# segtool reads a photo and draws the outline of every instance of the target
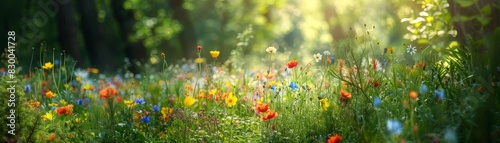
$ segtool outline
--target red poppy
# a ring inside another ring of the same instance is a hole
[[[197,50],[200,51],[201,51],[202,47],[203,46],[197,46]]]
[[[338,134],[334,135],[336,136],[331,136],[327,141],[327,143],[340,143],[341,141],[341,136]]]
[[[298,61],[296,60],[291,60],[293,61],[289,61],[287,64],[287,66],[290,70],[291,69],[297,66],[298,65]]]
[[[266,121],[274,118],[278,116],[278,113],[272,110],[269,110],[266,114],[266,116],[265,114],[262,118],[261,116],[261,121]]]
[[[259,112],[264,112],[268,111],[269,107],[269,105],[267,104],[258,104],[256,108]]]
[[[380,84],[380,82],[379,81],[375,81],[373,84],[374,89],[375,88],[379,86]]]
[[[344,99],[350,99],[352,95],[351,94],[351,93],[341,90],[341,97],[339,98]]]

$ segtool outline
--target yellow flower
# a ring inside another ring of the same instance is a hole
[[[393,53],[394,48],[392,47],[388,47],[388,51],[391,53]]]
[[[77,123],[78,123],[82,120],[80,118],[76,118],[75,121]]]
[[[193,105],[195,103],[195,99],[193,97],[189,96],[187,96],[184,101],[185,106],[189,107]]]
[[[69,84],[67,83],[65,84],[64,85],[65,88],[69,88]]]
[[[81,77],[79,76],[77,76],[76,79],[76,81],[81,81]]]
[[[220,52],[221,51],[210,51],[211,56],[215,59],[219,56]]]
[[[51,69],[52,69],[54,65],[55,64],[50,63],[52,62],[48,62],[46,63],[41,67],[44,69],[48,69],[46,70]]]
[[[211,91],[210,89],[209,96],[213,96],[217,93],[217,89],[212,89]]]
[[[52,91],[48,91],[47,93],[46,91],[46,97],[48,98],[52,98],[56,96],[58,94],[53,93]]]
[[[165,117],[168,113],[169,114],[173,112],[173,109],[168,107],[162,107],[161,112]]]
[[[90,90],[91,87],[90,84],[85,84],[87,85],[84,85],[83,89],[84,87],[84,90]]]
[[[99,72],[100,71],[96,68],[91,68],[91,72],[95,74],[98,74]]]
[[[67,104],[67,102],[63,99],[61,99],[60,102],[63,106]]]
[[[326,111],[330,105],[330,103],[329,103],[327,98],[324,98],[320,100],[321,106],[324,111]]]
[[[53,106],[57,107],[59,105],[56,103],[51,103],[47,105],[51,107]]]
[[[225,101],[228,107],[231,107],[236,105],[238,98],[235,96],[234,96],[232,92],[231,92],[227,98],[226,97]]]
[[[52,110],[48,112],[44,115],[42,117],[44,121],[49,120],[49,121],[53,120],[53,117]]]
[[[135,104],[132,100],[124,100],[124,104],[129,108],[131,108],[136,105]]]
[[[204,59],[202,58],[197,58],[193,61],[197,64],[200,64],[204,62]]]

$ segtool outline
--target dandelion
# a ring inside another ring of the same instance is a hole
[[[150,118],[147,116],[145,116],[141,118],[141,121],[145,123],[150,123]]]
[[[314,58],[316,62],[318,62],[322,59],[322,55],[319,53],[315,54],[313,54],[313,58]]]
[[[189,96],[187,96],[184,100],[184,105],[188,107],[190,107],[195,103],[195,99],[193,97]]]
[[[327,143],[340,143],[341,141],[341,136],[338,134],[334,135],[336,136],[331,136],[327,141]]]
[[[272,110],[269,110],[266,114],[266,116],[265,114],[262,118],[261,116],[261,121],[266,121],[274,118],[278,116],[278,113]]]
[[[53,68],[54,66],[55,65],[50,62],[45,63],[42,67],[44,69],[48,70]]]
[[[45,121],[49,120],[49,121],[53,120],[53,116],[52,111],[51,109],[50,111],[46,113],[46,114],[42,116],[43,120]]]
[[[409,93],[409,97],[412,99],[416,99],[418,97],[418,93],[414,91],[412,91]]]
[[[267,112],[269,108],[269,105],[264,103],[260,104],[258,104],[256,108],[258,110],[256,111],[263,112]]]
[[[225,101],[228,107],[231,107],[236,105],[238,98],[235,96],[234,96],[232,92],[228,94],[230,95],[225,99]]]
[[[291,69],[297,66],[298,65],[298,61],[296,60],[291,60],[293,61],[289,61],[287,64],[288,69]]]
[[[294,91],[298,88],[298,84],[294,82],[290,82],[289,87],[290,87],[292,91]]]
[[[374,102],[373,103],[374,107],[379,107],[381,105],[381,101],[379,97],[375,96],[377,97],[374,97]]]
[[[160,111],[160,107],[158,105],[154,105],[152,108],[152,111],[156,112]]]
[[[56,94],[51,91],[46,92],[45,94],[47,98],[52,98],[56,96],[58,94]]]
[[[324,50],[323,55],[327,56],[331,54],[329,51],[325,51]]]
[[[428,87],[424,84],[420,86],[420,90],[419,88],[421,94],[425,94],[428,90]]]
[[[324,99],[320,99],[321,106],[324,111],[326,111],[330,105],[330,104],[327,98],[322,98]]]
[[[386,121],[387,128],[392,135],[397,135],[401,133],[402,131],[402,126],[401,122],[397,121],[399,120],[392,119],[390,119]]]
[[[276,53],[277,49],[276,48],[271,46],[271,47],[266,48],[266,52],[272,54]]]
[[[144,99],[145,98],[140,97],[141,98],[137,98],[135,101],[135,103],[140,104],[145,104],[146,103]]]
[[[411,55],[415,54],[417,51],[416,47],[411,45],[409,45],[406,50],[408,54],[409,53]]]
[[[435,96],[439,98],[437,99],[444,100],[444,92],[446,92],[442,89],[436,89],[438,90],[434,90]]]
[[[210,51],[211,56],[215,59],[219,56],[220,52],[221,51]]]

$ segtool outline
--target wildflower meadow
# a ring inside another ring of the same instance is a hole
[[[1,119],[0,142],[105,142],[238,143],[280,142],[284,143],[395,142],[399,143],[412,142],[418,143],[439,142],[500,142],[500,67],[498,59],[500,28],[496,27],[487,33],[488,24],[495,24],[495,18],[481,21],[480,17],[488,18],[489,14],[498,12],[498,2],[491,4],[490,8],[483,8],[477,19],[480,23],[485,22],[478,35],[469,34],[466,40],[460,39],[461,34],[451,18],[442,15],[454,13],[442,8],[450,7],[449,2],[440,0],[415,2],[417,15],[410,18],[401,18],[388,23],[406,23],[409,31],[387,34],[387,29],[377,24],[354,24],[345,29],[343,38],[326,40],[328,44],[319,44],[323,36],[310,39],[306,37],[321,33],[307,33],[310,29],[305,29],[303,42],[294,45],[278,40],[267,40],[258,37],[269,37],[273,30],[286,28],[289,24],[264,25],[243,23],[234,34],[228,31],[214,34],[228,34],[214,41],[206,40],[216,37],[199,34],[208,31],[197,28],[199,37],[207,36],[205,40],[182,42],[186,35],[181,32],[189,28],[186,19],[176,16],[176,12],[195,12],[203,6],[191,0],[186,0],[181,8],[172,6],[172,19],[162,13],[157,16],[158,20],[149,19],[151,12],[137,7],[157,9],[153,3],[124,0],[124,10],[135,10],[137,40],[152,47],[144,60],[134,60],[132,55],[142,53],[135,48],[126,53],[121,64],[109,64],[119,58],[105,59],[117,55],[119,50],[113,51],[94,43],[97,53],[89,49],[87,61],[70,49],[59,48],[48,42],[40,42],[29,48],[22,44],[9,44],[2,56],[0,67]],[[150,39],[150,30],[159,35],[177,31],[179,42],[170,46],[179,48],[162,47],[162,38]],[[267,5],[268,10],[276,7],[297,15],[297,11],[285,8],[295,6],[306,14],[310,3],[304,3],[304,7],[300,7],[290,0]],[[218,0],[215,5],[227,10],[216,11],[220,15],[230,15],[238,10],[226,8],[231,6],[245,8],[244,4]],[[97,3],[98,8],[104,10],[98,13],[102,24],[106,24],[106,3]],[[151,29],[137,28],[162,22],[161,16],[167,20]],[[469,1],[457,0],[456,6],[468,7]],[[228,43],[230,50],[215,46],[217,42]],[[235,28],[238,22],[228,21],[224,28]],[[88,25],[86,13],[76,19]],[[7,35],[22,38],[21,30]],[[82,29],[86,45],[92,44]],[[184,25],[182,30],[168,28]],[[76,8],[81,11],[85,7],[77,4]],[[128,40],[122,46],[135,44]],[[177,1],[168,1],[169,5],[175,5]],[[470,2],[479,7],[481,2]],[[186,54],[180,51],[193,51]],[[326,2],[326,7],[333,4]],[[327,30],[324,35],[330,36]]]

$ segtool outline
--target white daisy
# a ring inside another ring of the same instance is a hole
[[[322,59],[322,55],[319,53],[315,54],[313,56],[316,62],[318,62]]]
[[[266,50],[266,52],[271,53],[271,54],[276,53],[277,49],[274,47],[268,47]]]
[[[324,51],[323,54],[327,56],[331,54],[330,53],[329,51]]]
[[[409,53],[411,55],[415,54],[417,51],[416,47],[411,45],[409,45],[406,50],[408,54]]]

